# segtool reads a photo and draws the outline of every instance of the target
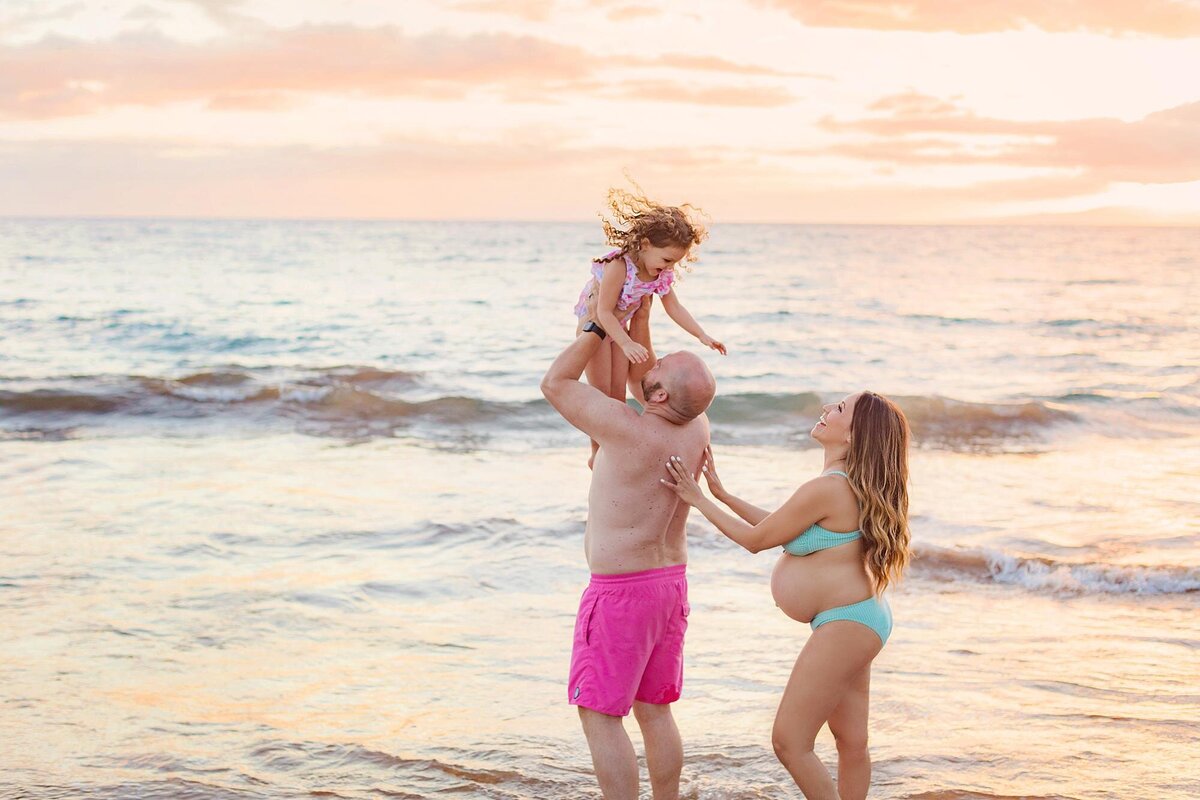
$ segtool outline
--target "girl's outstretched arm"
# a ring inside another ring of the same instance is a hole
[[[706,346],[718,351],[723,355],[727,354],[725,345],[709,337],[687,309],[682,305],[673,289],[662,297],[663,306],[667,313],[676,324],[702,342]]]

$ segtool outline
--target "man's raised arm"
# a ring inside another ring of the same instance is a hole
[[[598,441],[615,437],[637,418],[637,414],[625,404],[609,397],[597,389],[579,380],[588,362],[601,346],[602,341],[596,333],[584,331],[556,358],[541,381],[541,391],[547,400],[568,422]]]
[[[646,348],[648,355],[647,360],[639,364],[630,364],[627,382],[629,392],[638,403],[644,407],[646,402],[643,392],[642,379],[656,363],[657,359],[651,340],[649,323],[651,306],[655,295],[651,294],[643,297],[639,307],[630,320],[629,327],[629,333],[632,339]]]

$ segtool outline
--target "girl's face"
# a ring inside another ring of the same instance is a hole
[[[678,262],[687,255],[688,248],[677,245],[671,245],[664,247],[656,247],[647,239],[643,239],[639,248],[636,259],[642,269],[649,274],[651,280],[655,279],[664,270],[673,269]]]
[[[823,444],[848,443],[850,438],[850,427],[853,416],[854,405],[861,394],[857,393],[847,396],[837,403],[823,405],[823,413],[811,432],[812,438]]]

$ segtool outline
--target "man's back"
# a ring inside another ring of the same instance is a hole
[[[603,441],[595,461],[590,489],[585,551],[590,571],[596,575],[639,571],[686,563],[685,525],[689,508],[660,483],[668,458],[679,455],[693,475],[699,469],[709,438],[708,420],[704,414],[681,424],[648,414],[642,416],[619,438]]]

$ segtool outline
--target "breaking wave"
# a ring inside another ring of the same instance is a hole
[[[991,549],[956,549],[931,546],[917,546],[912,568],[914,576],[946,580],[967,578],[979,581],[1018,586],[1033,591],[1057,594],[1164,595],[1200,592],[1200,569],[1183,566],[1118,565],[1090,562],[1067,562],[1045,557],[1018,556]]]
[[[102,376],[64,378],[23,390],[12,387],[30,382],[12,380],[0,393],[0,421],[16,420],[5,427],[98,426],[108,417],[132,420],[222,418],[236,425],[239,415],[262,424],[296,428],[309,435],[349,436],[412,435],[434,439],[468,436],[491,438],[510,432],[544,430],[557,435],[567,428],[543,399],[497,400],[463,394],[439,394],[417,373],[360,366],[346,366],[325,369],[259,370],[240,368],[203,371],[178,377]],[[1071,404],[1056,400],[1009,403],[973,403],[937,396],[896,396],[908,417],[918,445],[954,450],[1034,448],[1049,440],[1056,428],[1081,421],[1096,406]],[[743,393],[719,395],[709,410],[716,442],[746,444],[806,444],[808,432],[821,412],[822,396],[814,392],[784,393]],[[1107,413],[1107,404],[1093,413]]]

